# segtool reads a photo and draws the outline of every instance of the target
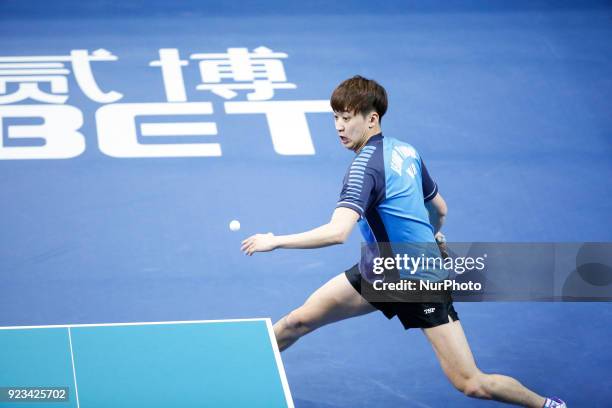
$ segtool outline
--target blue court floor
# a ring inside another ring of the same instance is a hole
[[[612,180],[612,5],[605,1],[546,1],[378,2],[265,2],[59,1],[48,3],[28,1],[0,1],[0,327],[265,318],[275,321],[300,304],[324,282],[356,263],[361,241],[356,230],[346,245],[316,250],[274,252],[246,258],[239,250],[241,240],[256,232],[295,233],[326,223],[335,207],[344,173],[353,156],[338,143],[327,101],[336,84],[357,73],[378,80],[389,92],[390,107],[382,122],[383,133],[410,142],[420,153],[450,208],[444,231],[452,242],[612,242]],[[586,302],[506,302],[458,303],[456,307],[480,369],[510,375],[541,394],[562,396],[571,408],[612,406],[612,303]],[[418,330],[403,331],[400,322],[372,314],[325,327],[303,338],[281,356],[296,408],[385,407],[495,407],[495,402],[469,400],[454,389],[443,375],[429,344]],[[240,89],[216,63],[231,54],[259,60],[259,71],[232,73],[257,80],[263,69],[274,78],[274,88]],[[241,222],[240,231],[229,231],[230,220]]]

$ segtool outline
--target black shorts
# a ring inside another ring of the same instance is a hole
[[[448,293],[444,302],[413,302],[393,301],[389,302],[369,301],[365,296],[364,298],[377,309],[381,311],[388,319],[392,319],[395,315],[400,320],[405,329],[414,328],[430,328],[449,323],[449,315],[453,321],[460,319],[455,311],[450,293]],[[362,289],[362,285],[367,285],[372,286],[369,282],[363,279],[359,271],[358,265],[355,265],[344,273],[355,290],[363,296]]]

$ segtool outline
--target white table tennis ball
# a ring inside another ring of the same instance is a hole
[[[229,227],[231,231],[238,231],[240,228],[240,222],[237,220],[233,220],[229,223]]]

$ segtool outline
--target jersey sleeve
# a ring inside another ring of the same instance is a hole
[[[372,170],[366,168],[362,169],[351,167],[344,180],[339,200],[336,207],[346,207],[354,210],[362,217],[373,200],[376,183]]]
[[[359,215],[363,217],[370,207],[378,204],[384,195],[385,186],[384,177],[384,166],[382,156],[382,150],[372,145],[367,145],[362,150],[353,160],[344,178],[343,185],[338,203],[336,207],[343,207],[350,208],[356,211]]]
[[[422,180],[422,186],[424,201],[427,202],[434,198],[438,192],[438,187],[434,180],[431,178],[423,160],[421,160]]]

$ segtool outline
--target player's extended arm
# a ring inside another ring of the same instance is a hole
[[[440,230],[445,220],[448,211],[447,206],[445,201],[439,192],[434,196],[434,198],[427,202],[425,204],[429,214],[429,218],[430,222],[434,229],[434,234],[437,234]]]
[[[296,234],[275,236],[271,233],[265,234],[256,234],[248,238],[242,242],[241,251],[248,255],[251,255],[256,252],[265,252],[280,248],[286,248],[305,249],[322,247],[344,243],[349,236],[354,226],[359,219],[359,215],[356,211],[343,207],[338,207],[334,212],[331,219],[328,223],[314,229],[304,232]]]

